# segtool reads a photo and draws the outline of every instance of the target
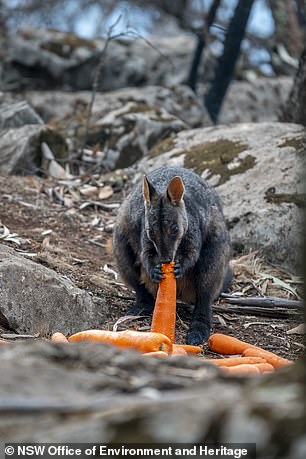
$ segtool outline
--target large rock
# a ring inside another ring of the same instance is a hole
[[[0,129],[20,127],[26,125],[42,125],[43,121],[40,117],[30,105],[25,101],[22,101],[10,104],[5,104],[0,105]]]
[[[232,81],[229,89],[224,100],[218,121],[219,124],[254,122],[277,121],[281,114],[282,107],[286,100],[290,91],[292,84],[292,78],[286,77],[280,77],[278,78],[256,78],[252,81]]]
[[[304,204],[304,189],[301,171],[304,170],[306,154],[306,134],[303,126],[293,124],[275,123],[260,123],[256,124],[244,124],[192,130],[179,133],[176,137],[165,140],[152,149],[148,157],[138,164],[140,173],[147,172],[165,164],[182,165],[193,169],[217,189],[223,203],[225,215],[230,228],[233,245],[238,251],[261,249],[270,261],[280,263],[293,270],[299,269],[301,262],[299,258],[301,251],[300,232],[302,217],[302,208]]]
[[[101,321],[101,315],[109,309],[105,299],[94,300],[89,294],[73,285],[71,281],[50,269],[25,258],[6,246],[0,245],[0,311],[2,319],[2,323],[6,320],[11,328],[18,332],[24,333],[41,333],[46,334],[55,331],[60,331],[66,334],[97,326],[97,316]]]
[[[44,125],[43,121],[33,108],[25,101],[12,101],[11,95],[5,96],[1,93],[0,118],[0,174],[4,175],[15,174],[21,174],[25,175],[34,173],[41,169],[41,143],[46,142],[54,153],[57,158],[62,158],[66,155],[67,146],[63,137],[53,129]]]
[[[60,86],[65,89],[76,90],[91,89],[96,69],[101,59],[101,53],[105,46],[105,39],[87,40],[69,33],[51,30],[38,29],[18,31],[14,30],[8,38],[4,45],[6,53],[3,72],[3,84],[9,86],[13,84],[17,87],[35,87],[47,88]],[[163,38],[157,37],[151,37],[146,41],[140,38],[133,40],[113,40],[109,43],[107,52],[103,57],[103,64],[98,84],[98,89],[104,91],[130,86],[140,86],[153,84],[170,85],[179,84],[184,81],[192,58],[192,52],[194,44],[194,38],[186,34],[174,37]]]
[[[88,129],[86,144],[92,146],[99,143],[104,153],[103,166],[110,168],[129,166],[148,153],[149,149],[162,139],[181,130],[202,125],[209,125],[210,121],[207,114],[200,104],[192,91],[187,86],[179,86],[171,88],[166,88],[159,86],[149,86],[144,88],[127,88],[103,94],[96,94]],[[84,127],[86,123],[87,109],[92,93],[83,91],[75,93],[53,92],[28,92],[26,97],[46,122],[48,121],[61,131],[64,136],[74,142],[76,134],[81,145],[84,140]]]
[[[111,111],[123,108],[129,103],[134,103],[136,110],[138,104],[139,112],[146,105],[150,107],[163,108],[170,114],[180,119],[190,127],[196,127],[211,124],[209,116],[198,99],[190,88],[184,85],[179,85],[171,87],[166,87],[158,86],[148,86],[140,88],[130,87],[107,92],[102,94],[98,92],[95,96],[91,120],[95,122],[102,118]],[[46,122],[53,118],[63,118],[74,116],[76,110],[85,110],[91,99],[92,95],[91,91],[66,92],[60,91],[52,91],[52,93],[43,91],[29,91],[22,93],[43,119]]]
[[[1,346],[0,411],[0,436],[7,442],[76,442],[80,448],[85,448],[80,442],[101,443],[117,443],[116,449],[123,443],[152,443],[154,448],[158,448],[160,443],[166,443],[165,447],[175,443],[175,448],[189,447],[180,443],[205,443],[256,443],[256,458],[280,458],[285,450],[287,459],[301,459],[305,457],[304,403],[302,362],[292,367],[271,375],[254,376],[226,377],[217,369],[194,357],[177,357],[166,359],[149,359],[131,351],[117,350],[100,344],[86,343],[71,345],[54,345],[46,343]],[[247,456],[254,458],[254,454]]]
[[[37,173],[40,169],[42,160],[41,145],[42,142],[47,142],[52,151],[54,152],[56,157],[64,157],[67,149],[65,141],[61,135],[54,130],[43,125],[37,124],[32,124],[16,128],[0,129],[0,174],[5,175],[15,174],[28,175]]]

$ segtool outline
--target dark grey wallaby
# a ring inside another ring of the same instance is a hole
[[[162,276],[160,263],[175,260],[174,270],[177,280],[177,297],[186,303],[195,304],[192,320],[187,337],[187,343],[198,345],[209,337],[211,326],[211,305],[218,296],[224,283],[230,279],[229,261],[230,257],[230,241],[219,199],[215,191],[202,179],[192,171],[178,167],[162,167],[145,176],[142,184],[137,185],[124,202],[119,212],[114,232],[113,246],[114,254],[121,277],[136,293],[136,302],[130,313],[137,314],[147,314],[152,312],[159,282]]]

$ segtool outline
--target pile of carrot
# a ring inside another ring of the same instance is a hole
[[[115,332],[104,330],[90,330],[78,332],[67,339],[63,334],[57,332],[52,335],[51,341],[56,342],[74,343],[80,341],[90,341],[108,343],[121,348],[131,348],[141,352],[144,356],[165,358],[171,355],[199,354],[201,350],[200,346],[180,345],[175,343],[176,307],[176,281],[174,273],[174,262],[162,265],[163,278],[160,282],[154,309],[150,333],[130,330]],[[227,373],[232,374],[257,374],[271,372],[280,367],[290,365],[292,362],[262,348],[248,344],[233,337],[220,334],[212,334],[208,341],[208,345],[211,350],[217,353],[234,357],[215,359],[201,359],[217,366]]]
[[[67,339],[62,333],[57,332],[52,335],[51,341],[55,342],[72,343],[80,341],[90,341],[107,343],[122,348],[131,348],[140,352],[145,356],[160,357],[166,357],[169,355],[176,355],[199,354],[201,350],[200,346],[183,345],[175,344],[176,304],[176,280],[174,274],[174,262],[162,265],[163,278],[160,283],[155,305],[150,332],[142,332],[130,330],[115,332],[104,330],[90,330],[78,332]]]
[[[292,361],[281,357],[273,353],[256,346],[237,339],[233,337],[220,334],[214,334],[209,337],[208,343],[209,349],[215,352],[226,355],[240,355],[240,357],[233,357],[222,359],[209,359],[207,361],[226,368],[226,372],[234,374],[243,373],[262,373],[274,371],[278,368],[287,366],[293,363]],[[255,367],[258,370],[254,370]]]

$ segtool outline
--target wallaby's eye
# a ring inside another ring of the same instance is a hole
[[[179,228],[177,224],[175,224],[170,227],[170,231],[171,235],[176,236],[178,234],[179,230]]]

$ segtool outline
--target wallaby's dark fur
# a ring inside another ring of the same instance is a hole
[[[159,281],[161,277],[161,263],[175,260],[175,274],[177,278],[177,295],[183,302],[195,304],[192,321],[187,337],[187,342],[191,344],[199,344],[209,337],[211,325],[211,304],[218,296],[225,280],[229,278],[230,241],[219,199],[214,190],[202,179],[190,170],[178,167],[162,167],[144,177],[143,185],[138,185],[127,198],[120,209],[114,233],[113,247],[118,269],[123,279],[136,293],[136,302],[133,310],[134,314],[152,311]]]

